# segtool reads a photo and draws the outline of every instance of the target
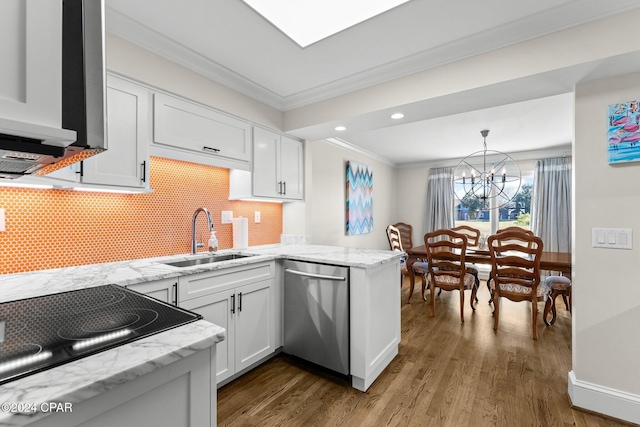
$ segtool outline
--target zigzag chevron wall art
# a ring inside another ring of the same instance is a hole
[[[346,204],[346,235],[356,235],[369,233],[373,231],[373,177],[372,168],[366,165],[352,161],[347,161],[346,168],[346,193],[347,197]]]

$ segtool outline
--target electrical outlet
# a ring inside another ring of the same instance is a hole
[[[254,222],[256,223],[260,223],[261,221],[261,215],[260,211],[255,211],[254,216]]]
[[[5,210],[4,208],[0,208],[0,232],[5,232],[6,230],[5,214]]]
[[[233,211],[221,211],[221,223],[223,224],[227,224],[232,223],[233,213]]]

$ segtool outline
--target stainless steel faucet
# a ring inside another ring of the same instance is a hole
[[[200,212],[204,212],[207,216],[209,232],[213,232],[213,223],[211,215],[209,211],[205,208],[201,207],[196,210],[193,216],[192,229],[192,254],[197,254],[197,248],[203,247],[205,243],[196,243],[196,218]]]

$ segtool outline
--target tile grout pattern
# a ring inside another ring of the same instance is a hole
[[[7,187],[0,189],[0,207],[6,210],[6,232],[0,233],[0,274],[14,273],[80,265],[186,253],[190,252],[191,231],[193,214],[198,207],[205,207],[211,211],[220,249],[232,248],[232,224],[221,224],[221,210],[232,210],[234,217],[242,216],[249,218],[249,245],[279,243],[282,230],[282,204],[275,203],[228,201],[230,170],[152,156],[150,164],[150,184],[153,194],[121,194],[80,192],[65,190],[45,190]],[[202,213],[197,220],[196,235],[206,243],[210,236]],[[253,220],[254,211],[261,211],[261,223],[255,224]]]

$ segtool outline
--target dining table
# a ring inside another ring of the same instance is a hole
[[[559,272],[564,276],[571,277],[572,259],[570,252],[543,252],[541,256],[540,269]],[[406,262],[410,280],[410,287],[408,301],[409,303],[415,287],[415,277],[412,265],[419,260],[427,261],[427,250],[425,244],[407,249],[405,249],[407,256]],[[477,264],[491,264],[491,257],[489,251],[475,248],[469,248],[465,253],[465,262]]]

